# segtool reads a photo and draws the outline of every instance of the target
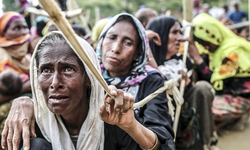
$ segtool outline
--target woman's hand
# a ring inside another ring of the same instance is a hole
[[[8,116],[5,122],[5,125],[2,134],[1,146],[4,150],[8,144],[8,150],[18,150],[20,145],[21,137],[22,135],[23,141],[23,146],[24,150],[29,149],[30,147],[30,136],[32,137],[36,137],[35,130],[35,125],[34,108],[32,100],[28,97],[19,97],[12,102],[12,106]]]
[[[189,37],[183,38],[183,37],[180,39],[178,39],[182,42],[188,41],[189,43],[189,45],[188,52],[190,56],[194,61],[197,65],[200,65],[203,61],[202,57],[201,57],[195,44],[194,41],[192,41]]]
[[[187,73],[182,70],[179,70],[178,73],[182,75],[182,77],[185,81],[185,87],[189,85],[191,81],[187,74]]]
[[[113,97],[115,97],[114,101],[107,93],[105,96],[104,103],[105,104],[100,107],[100,113],[101,119],[105,122],[109,124],[116,125],[123,129],[126,129],[132,127],[135,121],[136,121],[134,117],[134,112],[132,108],[133,105],[135,100],[133,96],[131,94],[123,92],[122,90],[116,88],[115,86],[111,85],[109,88]]]
[[[149,42],[152,38],[153,40],[156,45],[161,46],[161,40],[159,34],[151,30],[146,30],[146,34],[148,38]]]
[[[160,142],[158,142],[157,137],[157,135],[152,131],[148,129],[138,122],[134,117],[134,112],[132,108],[133,105],[135,100],[133,96],[131,94],[123,92],[122,90],[118,89],[116,89],[116,87],[111,85],[109,88],[111,92],[111,95],[115,97],[114,101],[107,93],[104,100],[104,104],[100,108],[100,115],[102,120],[107,123],[112,125],[116,125],[129,134],[139,145],[145,149],[149,149],[153,147],[154,146],[153,150],[157,150],[160,146]]]

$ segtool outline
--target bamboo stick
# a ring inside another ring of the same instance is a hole
[[[100,73],[97,69],[93,64],[87,53],[85,51],[77,39],[75,34],[69,23],[66,19],[65,16],[62,15],[59,8],[54,1],[55,0],[39,0],[40,4],[42,5],[44,10],[48,13],[50,17],[54,22],[58,28],[59,29],[61,30],[66,39],[67,39],[74,49],[79,55],[84,62],[85,64],[91,72],[92,74],[97,80],[107,93],[114,99],[113,95],[112,97],[111,95],[108,86]]]
[[[248,23],[250,24],[250,18],[249,20],[250,14],[250,0],[248,2]],[[250,26],[249,27],[249,32],[250,30]],[[248,38],[249,38],[249,37],[248,36]]]
[[[230,26],[229,25],[229,29],[235,29],[243,27],[246,27],[250,25],[250,22],[249,21],[245,21],[243,22],[239,22],[241,23],[234,24]]]
[[[70,18],[77,17],[77,16],[82,14],[85,12],[81,9],[77,9],[75,10],[63,12],[62,13],[66,18]],[[27,7],[25,11],[30,13],[33,14],[45,16],[49,17],[48,13],[46,11],[37,9],[38,8],[31,7]]]
[[[85,28],[87,33],[91,34],[91,31],[86,21],[84,16],[83,15],[79,15],[78,18],[79,23]],[[71,10],[78,9],[79,7],[76,1],[77,0],[69,0],[67,1],[68,9]]]
[[[192,21],[193,17],[193,1],[191,0],[183,0],[183,19],[187,21],[190,22]],[[176,136],[177,130],[181,108],[182,104],[178,103],[180,104],[177,103],[176,113],[174,122],[173,127],[173,129]],[[183,60],[182,69],[183,71],[186,66],[187,51],[188,51],[189,44],[186,40],[183,45],[184,45],[183,51],[184,49]],[[183,97],[185,86],[185,81],[186,80],[182,79],[180,87],[180,92]],[[184,37],[190,37],[191,31],[191,26],[188,26],[185,30]],[[185,21],[183,22],[186,23]]]

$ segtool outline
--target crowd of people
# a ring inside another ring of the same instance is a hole
[[[35,27],[31,27],[29,15],[12,11],[6,12],[0,17],[0,118],[1,148],[12,150],[26,149],[37,150],[41,149],[52,150],[66,149],[87,150],[125,150],[129,149],[136,150],[219,150],[217,133],[222,128],[243,131],[246,126],[246,121],[249,117],[250,105],[250,52],[249,33],[245,35],[245,29],[232,29],[231,24],[243,21],[238,16],[247,17],[243,12],[238,10],[238,4],[235,4],[235,13],[226,16],[228,9],[225,5],[225,12],[219,21],[208,13],[208,5],[204,5],[204,11],[200,11],[200,0],[194,0],[193,34],[191,38],[182,36],[184,28],[178,19],[173,16],[158,15],[156,11],[150,8],[141,8],[135,14],[121,13],[109,18],[104,18],[94,25],[91,36],[80,24],[72,23],[72,28],[75,32],[77,39],[90,58],[92,62],[109,86],[110,94],[106,94],[77,52],[58,29],[49,17],[37,16]],[[177,78],[180,74],[185,81],[184,102],[181,109],[177,132],[173,130],[173,118],[169,112],[170,106],[176,107],[177,105],[164,91],[140,108],[133,108],[134,103],[139,102],[164,85],[166,81]],[[189,42],[188,52],[189,57],[183,67],[183,42]],[[63,11],[67,10],[66,0],[58,0],[56,1]],[[23,10],[29,5],[27,0],[19,0]],[[190,69],[194,74],[188,76]]]

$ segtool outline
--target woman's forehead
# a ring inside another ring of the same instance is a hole
[[[46,45],[42,48],[40,52],[39,57],[42,58],[46,56],[47,57],[57,57],[55,56],[62,57],[77,57],[79,59],[73,50],[69,45],[65,43],[66,44],[60,44]]]
[[[23,25],[25,25],[26,27],[27,24],[24,18],[17,18],[13,20],[10,24],[10,26]]]

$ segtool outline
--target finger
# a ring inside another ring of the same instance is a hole
[[[7,142],[8,150],[13,150],[12,140],[13,136],[13,129],[11,125],[12,124],[10,121],[9,126],[10,127],[9,130],[7,137]]]
[[[124,102],[122,110],[122,113],[125,113],[131,108],[130,105],[131,107],[130,102],[130,97],[129,93],[124,93]]]
[[[6,120],[4,127],[3,132],[2,130],[1,141],[1,145],[2,149],[5,149],[7,145],[7,139],[8,127],[8,123]]]
[[[33,120],[31,122],[31,128],[30,126],[31,130],[31,137],[37,137],[36,133],[35,132],[35,118],[33,118]]]
[[[115,102],[112,98],[107,95],[105,98],[105,99],[104,103],[106,107],[106,103],[107,104],[113,107],[115,103]]]
[[[22,123],[22,127],[23,131],[22,133],[23,141],[23,148],[26,149],[30,149],[30,125],[31,127],[29,120],[27,119],[23,119],[21,123]]]
[[[20,124],[18,120],[19,116],[19,114],[16,114],[15,117],[14,123],[15,122],[13,126],[14,126],[14,133],[12,141],[13,145],[13,150],[18,150],[20,145],[21,137],[21,131],[19,127],[20,127]]]
[[[109,87],[108,87],[110,91],[110,94],[115,97],[116,97],[117,93],[116,90],[118,89],[113,85],[109,85]]]
[[[120,111],[122,109],[124,96],[124,92],[123,91],[119,89],[120,90],[115,91],[117,92],[117,95],[115,99],[114,109],[117,111]]]
[[[156,45],[161,46],[161,39],[159,35],[157,33],[154,37],[154,40],[153,40]]]
[[[99,114],[102,120],[106,122],[108,117],[109,117],[109,114],[106,110],[105,105],[103,105],[100,107],[100,111]]]

